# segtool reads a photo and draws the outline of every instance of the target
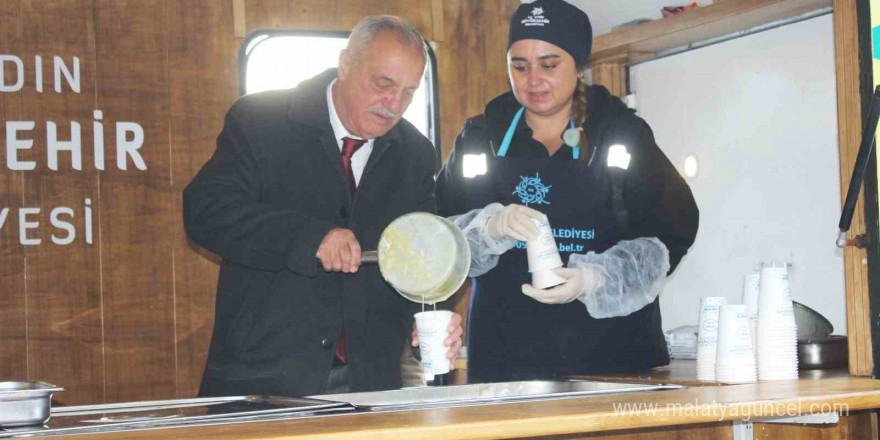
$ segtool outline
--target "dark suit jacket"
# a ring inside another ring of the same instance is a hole
[[[410,332],[416,305],[402,298],[381,278],[377,265],[365,265],[355,274],[327,273],[319,267],[315,251],[331,228],[353,229],[363,250],[375,249],[383,229],[396,217],[414,211],[435,212],[434,175],[438,166],[433,145],[404,119],[375,143],[354,198],[349,197],[339,149],[329,121],[325,87],[337,76],[333,68],[291,90],[267,92],[241,97],[228,112],[214,154],[183,192],[184,223],[191,240],[222,257],[216,305],[215,325],[200,395],[264,394],[273,395],[309,395],[323,392],[339,334],[345,328],[349,367],[353,391],[400,388],[399,357]]]

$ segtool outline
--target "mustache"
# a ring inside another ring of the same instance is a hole
[[[400,117],[401,115],[400,113],[396,113],[389,110],[383,106],[376,106],[369,108],[370,112],[389,119],[395,119]]]

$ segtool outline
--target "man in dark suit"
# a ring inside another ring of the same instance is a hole
[[[412,328],[415,304],[407,302],[384,281],[375,265],[360,266],[361,249],[375,249],[382,231],[396,217],[414,211],[435,212],[434,177],[438,165],[433,145],[409,123],[401,118],[419,84],[426,61],[425,43],[405,20],[388,16],[367,17],[354,29],[336,69],[328,70],[292,89],[248,95],[238,100],[228,112],[214,154],[184,191],[184,224],[194,242],[222,257],[214,331],[199,395],[308,395],[335,392],[381,390],[401,387],[399,357]],[[448,340],[450,358],[460,348],[460,316],[455,315]]]

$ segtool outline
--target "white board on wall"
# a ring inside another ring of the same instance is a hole
[[[741,303],[742,278],[760,262],[791,262],[792,298],[819,311],[831,321],[837,334],[846,334],[845,290],[843,253],[834,246],[841,205],[838,155],[835,69],[832,16],[830,14],[635,66],[630,69],[632,91],[636,94],[638,113],[651,125],[659,146],[683,175],[684,157],[695,153],[699,162],[699,174],[689,182],[700,209],[700,226],[695,244],[671,278],[660,298],[665,330],[687,324],[696,325],[700,296],[726,296],[729,303]]]

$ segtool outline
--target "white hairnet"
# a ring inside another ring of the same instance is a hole
[[[462,215],[449,217],[452,222],[463,231],[468,241],[471,251],[471,262],[469,276],[476,277],[485,274],[496,266],[500,255],[516,246],[516,240],[507,236],[499,241],[495,241],[485,233],[486,224],[491,216],[505,208],[499,203],[492,203],[481,209],[474,209]]]
[[[621,241],[601,254],[590,252],[586,254],[572,254],[569,259],[568,268],[576,268],[595,269],[600,275],[600,280],[592,291],[589,287],[578,299],[585,304],[590,315],[597,319],[629,315],[653,302],[663,288],[670,267],[668,250],[660,240],[652,237]]]
[[[663,288],[670,266],[668,249],[659,239],[651,237],[619,242],[602,253],[570,254],[568,268],[593,269],[599,276],[599,281],[591,286],[587,286],[584,293],[577,299],[584,303],[590,315],[597,319],[624,316],[639,310],[654,301]],[[470,278],[485,274],[496,266],[500,255],[516,246],[516,240],[509,237],[495,241],[484,232],[490,217],[504,208],[500,203],[492,203],[481,209],[475,209],[462,215],[448,218],[464,232],[471,250]]]

